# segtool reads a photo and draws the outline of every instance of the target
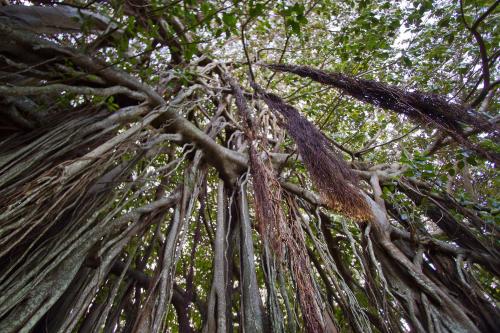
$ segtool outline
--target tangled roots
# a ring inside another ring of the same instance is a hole
[[[255,200],[255,208],[258,224],[258,230],[263,239],[270,244],[273,251],[282,264],[285,260],[285,253],[288,253],[291,270],[298,288],[299,301],[305,322],[307,332],[324,332],[324,325],[320,307],[316,297],[316,290],[311,275],[311,268],[307,259],[307,254],[303,250],[306,245],[297,214],[287,222],[281,206],[284,196],[269,159],[262,159],[258,154],[254,144],[255,132],[252,126],[253,123],[240,87],[230,80],[236,100],[236,105],[245,122],[245,131],[248,138],[252,141],[249,145],[249,156],[250,172],[252,177]]]

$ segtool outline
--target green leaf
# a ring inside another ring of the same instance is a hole
[[[206,16],[212,13],[212,5],[207,2],[202,2],[200,8],[203,14]]]
[[[184,50],[184,55],[187,61],[191,59],[193,55],[195,55],[198,50],[197,45],[198,44],[190,43],[188,44],[186,44]]]
[[[250,7],[249,12],[250,17],[253,18],[257,17],[263,14],[265,7],[265,5],[261,3],[258,3],[253,6]]]
[[[449,17],[445,17],[438,22],[438,26],[442,28],[445,28],[449,26],[450,19]]]
[[[466,160],[468,164],[472,165],[473,166],[477,166],[478,164],[474,156],[469,156]]]
[[[403,62],[405,66],[410,67],[414,64],[412,62],[407,56],[403,56],[402,59]]]
[[[300,35],[300,24],[296,21],[294,19],[289,18],[286,22],[287,26],[290,27],[293,34]]]
[[[236,16],[232,13],[223,13],[222,18],[224,25],[230,29],[234,29],[236,28],[237,20],[238,20]]]

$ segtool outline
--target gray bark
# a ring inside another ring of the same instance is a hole
[[[244,333],[250,333],[263,332],[263,315],[260,306],[260,293],[258,288],[255,270],[254,254],[252,234],[252,230],[250,222],[246,192],[246,186],[242,185],[240,189],[239,203],[240,207],[240,225],[241,229],[240,238],[241,247],[240,251],[241,269],[241,282],[242,304],[242,310]]]

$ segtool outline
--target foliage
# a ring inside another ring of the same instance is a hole
[[[239,0],[14,1],[0,8],[0,234],[0,332],[242,332],[490,332],[498,330],[500,258],[500,203],[497,168],[499,159],[498,124],[500,73],[500,10],[497,1],[285,0],[281,1]]]

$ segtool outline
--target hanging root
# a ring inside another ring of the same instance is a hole
[[[345,162],[334,149],[324,135],[311,123],[305,118],[293,107],[287,104],[279,97],[273,94],[264,92],[258,87],[256,87],[261,97],[270,108],[279,112],[285,119],[285,125],[288,132],[297,145],[299,153],[315,185],[317,186],[321,196],[329,208],[359,221],[369,220],[371,217],[371,211],[365,200],[360,194],[356,186],[357,179]]]
[[[281,198],[281,190],[280,185],[276,178],[271,164],[269,160],[264,161],[260,158],[254,145],[256,141],[256,134],[253,124],[253,120],[247,105],[246,100],[240,87],[231,77],[226,77],[232,88],[237,109],[244,122],[244,128],[245,134],[249,142],[249,157],[250,173],[252,177],[255,197],[255,207],[258,224],[258,230],[262,237],[272,240],[281,238],[279,226],[284,219],[283,213],[280,206]],[[282,246],[277,242],[271,242],[274,252],[281,258],[283,251]]]
[[[249,142],[249,156],[250,172],[252,176],[255,195],[255,207],[258,223],[258,230],[262,237],[269,239],[280,239],[280,230],[279,225],[284,223],[284,217],[280,206],[281,198],[281,190],[280,185],[274,174],[272,166],[269,160],[264,161],[259,157],[254,144],[256,135],[253,127],[253,123],[245,98],[241,89],[231,77],[226,76],[225,78],[231,85],[235,98],[237,109],[244,121],[244,130]],[[278,256],[281,256],[283,251],[282,247],[279,243],[271,242],[273,249]]]
[[[281,242],[283,238],[281,226],[285,224],[284,216],[280,204],[282,198],[280,185],[273,173],[272,165],[267,159],[268,163],[261,160],[257,154],[255,148],[251,145],[249,154],[250,160],[250,171],[252,176],[255,199],[255,207],[258,223],[258,229],[260,234],[265,238],[269,240],[275,254],[281,258],[283,255],[283,246]]]
[[[299,300],[307,332],[323,332],[324,324],[320,306],[317,299],[317,293],[310,273],[311,269],[307,257],[307,253],[303,251],[305,243],[301,228],[298,224],[296,213],[287,223],[280,205],[283,197],[280,185],[275,176],[270,160],[262,161],[257,154],[255,148],[250,146],[250,161],[255,197],[255,207],[257,218],[259,222],[259,232],[264,239],[268,241],[280,262],[284,264],[285,250],[288,255],[291,269],[297,285]]]
[[[483,116],[461,105],[449,102],[439,95],[412,91],[406,91],[398,87],[374,81],[351,77],[340,73],[322,71],[305,66],[299,66],[280,64],[268,64],[264,66],[274,71],[287,72],[311,79],[319,83],[332,86],[361,101],[405,115],[426,126],[430,123],[439,129],[444,131],[458,142],[490,160],[496,162],[500,161],[499,155],[486,151],[471,142],[464,133],[461,124],[465,124],[480,132],[485,131],[498,133],[500,129]]]
[[[321,307],[318,301],[319,297],[311,274],[312,271],[307,251],[303,250],[307,248],[305,241],[304,234],[299,220],[300,218],[296,202],[288,195],[286,199],[289,210],[289,220],[287,226],[288,237],[286,242],[289,253],[290,266],[296,282],[299,293],[299,300],[308,332],[324,332],[324,322]]]
[[[479,130],[499,130],[486,119],[480,115],[460,105],[447,102],[445,99],[438,95],[419,92],[417,91],[406,91],[397,87],[374,81],[357,78],[353,78],[340,73],[322,71],[305,66],[298,66],[279,64],[271,64],[265,66],[276,71],[293,73],[303,77],[307,77],[317,82],[335,87],[357,99],[385,109],[393,110],[398,113],[404,114],[423,123],[430,121],[434,123],[450,130],[456,130],[457,134],[461,134],[459,123],[463,123]]]
[[[286,251],[297,286],[299,295],[299,300],[307,332],[324,332],[324,325],[320,307],[316,298],[317,294],[310,274],[311,270],[307,258],[307,254],[303,251],[305,243],[301,227],[297,223],[297,214],[287,224],[281,205],[283,194],[281,188],[269,159],[264,160],[259,157],[254,145],[250,142],[249,153],[250,172],[252,176],[255,199],[255,207],[258,223],[258,230],[261,236],[271,245],[273,252],[281,263],[284,263]],[[245,121],[245,129],[248,139],[255,139],[255,133],[252,127],[252,120],[240,87],[230,80],[235,95],[237,108]]]

